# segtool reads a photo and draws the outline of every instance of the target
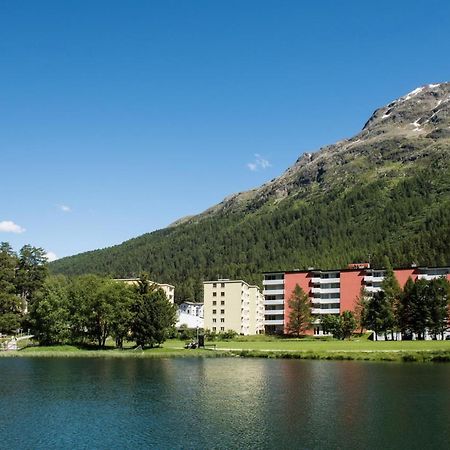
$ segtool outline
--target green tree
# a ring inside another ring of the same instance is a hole
[[[412,298],[415,288],[415,283],[410,276],[405,284],[401,298],[399,307],[397,310],[397,318],[396,318],[400,331],[402,335],[402,340],[408,340],[412,339],[413,319],[413,313]]]
[[[94,298],[97,294],[103,281],[103,279],[95,275],[85,275],[72,278],[69,288],[69,318],[70,340],[73,342],[84,343],[94,336],[95,340],[95,332],[92,331],[95,326],[95,311]]]
[[[391,339],[394,340],[394,332],[399,330],[399,324],[397,320],[402,296],[402,290],[396,277],[388,257],[384,259],[385,273],[381,286],[382,289],[385,294],[385,298],[386,302],[385,307],[385,314],[384,325],[386,329],[390,329],[391,333]]]
[[[428,331],[435,340],[439,335],[443,340],[445,330],[448,328],[449,312],[450,282],[444,278],[430,280],[429,283],[428,296],[430,305],[429,306],[429,316]]]
[[[42,287],[36,295],[33,302],[30,307],[30,323],[32,332],[41,345],[50,345],[65,342],[69,337],[69,319],[68,296],[69,284],[67,278],[60,275],[47,278]]]
[[[289,321],[287,327],[288,333],[297,336],[304,334],[306,330],[310,329],[312,325],[311,307],[311,303],[307,295],[297,283],[288,303],[290,311],[289,314]]]
[[[133,306],[132,335],[135,340],[137,345],[144,347],[149,344],[151,348],[164,342],[176,321],[176,309],[168,300],[163,290],[148,283],[144,275],[141,279],[137,288],[138,295]]]
[[[333,335],[333,337],[337,339],[341,339],[342,333],[340,316],[336,314],[327,314],[322,316],[320,320],[323,332],[327,334],[329,333]]]
[[[15,282],[15,278],[17,263],[17,258],[11,247],[8,243],[2,242],[0,245],[0,332],[3,333],[8,334],[16,330],[20,327],[22,316],[21,302],[19,298],[16,294]]]
[[[416,334],[418,340],[423,340],[430,322],[430,306],[428,284],[427,280],[419,279],[414,283],[414,287],[410,293],[408,301],[410,306],[410,321],[411,331]]]
[[[331,315],[333,314],[324,315],[321,319],[321,324],[324,332],[332,334],[334,338],[343,340],[351,337],[357,326],[357,322],[352,312],[350,311],[345,311],[340,315]]]
[[[359,327],[359,334],[361,335],[363,332],[365,320],[365,317],[367,313],[367,306],[370,296],[363,286],[356,300],[355,306],[354,317],[357,323],[357,327]]]
[[[44,249],[31,246],[32,245],[25,245],[20,250],[16,277],[15,279],[17,292],[21,297],[24,309],[26,310],[30,302],[32,302],[34,297],[38,291],[43,285],[44,281],[48,274],[47,263],[47,258]]]
[[[350,311],[345,311],[340,315],[341,325],[342,335],[342,339],[350,338],[357,327],[357,322],[355,318],[353,313]]]
[[[385,291],[378,291],[368,300],[366,312],[364,320],[364,327],[375,332],[375,340],[377,340],[380,333],[384,332],[386,338],[386,333],[392,323],[391,314],[391,306],[384,292]]]
[[[132,308],[137,296],[135,289],[123,283],[116,282],[112,281],[112,284],[109,285],[109,300],[112,304],[110,323],[110,332],[115,341],[117,348],[123,348],[123,343],[129,334],[131,329],[133,317]]]

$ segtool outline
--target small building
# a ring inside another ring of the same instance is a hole
[[[223,332],[232,330],[239,334],[246,335],[250,335],[259,334],[264,332],[264,304],[263,297],[258,287],[250,285],[242,280],[220,279],[216,281],[206,281],[203,283],[204,289],[204,324],[205,328],[216,332]]]
[[[163,283],[159,283],[152,281],[149,280],[149,283],[158,287],[162,289],[170,303],[174,304],[174,291],[175,287],[172,285]],[[139,278],[122,278],[118,279],[114,280],[117,281],[123,282],[127,284],[133,285],[137,285],[139,281]]]
[[[202,303],[196,303],[187,301],[182,303],[179,306],[179,310],[182,314],[183,313],[202,318],[204,317],[204,304]]]

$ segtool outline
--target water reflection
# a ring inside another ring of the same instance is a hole
[[[441,365],[247,359],[46,359],[9,359],[0,359],[0,424],[0,448],[285,448],[447,448],[450,437],[450,365]]]

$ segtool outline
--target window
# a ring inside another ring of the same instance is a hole
[[[212,321],[214,323],[216,323],[216,318],[213,318]]]
[[[217,296],[217,292],[213,292],[213,297],[216,297]]]
[[[222,318],[220,319],[221,323],[224,323],[226,321],[224,320],[226,319]]]
[[[221,292],[221,297],[224,297],[225,296],[225,292]]]
[[[213,288],[216,288],[217,287],[217,283],[213,283]]]
[[[225,301],[222,300],[221,303],[221,305],[225,305]]]
[[[225,288],[225,283],[221,283],[221,287],[224,288]]]
[[[223,309],[221,309],[221,314],[225,314],[225,310]]]
[[[216,309],[213,309],[212,312],[212,314],[216,314]]]
[[[212,304],[215,305],[218,303],[215,301],[213,301]]]
[[[215,331],[216,331],[216,327],[212,327],[212,330]]]
[[[224,331],[226,329],[224,327],[220,327],[221,331]]]

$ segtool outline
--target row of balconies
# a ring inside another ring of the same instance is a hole
[[[284,279],[278,279],[276,280],[263,280],[263,285],[269,286],[272,285],[284,285]]]
[[[326,278],[316,277],[312,277],[310,281],[314,284],[321,284],[336,283],[340,283],[340,278]]]
[[[312,289],[311,287],[311,292],[321,294],[321,293],[334,294],[340,293],[340,288],[323,288],[313,287]]]

